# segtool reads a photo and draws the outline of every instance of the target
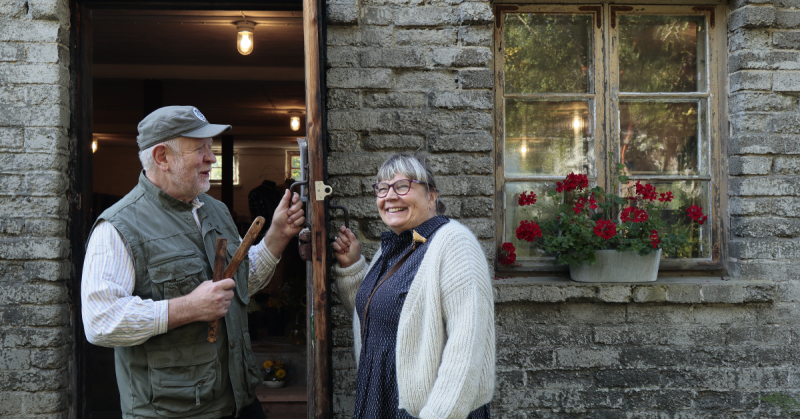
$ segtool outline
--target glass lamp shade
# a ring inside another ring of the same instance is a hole
[[[298,131],[300,127],[300,120],[299,116],[292,116],[290,119],[290,128],[294,131]]]
[[[240,54],[245,55],[249,55],[253,51],[254,45],[254,29],[255,25],[251,23],[240,22],[237,26],[238,35],[237,36],[237,49]]]

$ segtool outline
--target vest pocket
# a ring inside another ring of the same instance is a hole
[[[151,288],[154,301],[175,298],[189,294],[206,279],[203,270],[203,263],[192,250],[172,252],[157,256],[150,260],[147,267],[151,282]]]
[[[215,347],[206,343],[193,344],[189,343],[167,348],[162,347],[157,350],[152,350],[147,352],[149,378],[151,389],[151,403],[158,414],[167,417],[185,417],[208,409],[219,394],[215,394],[221,370]]]
[[[257,366],[254,354],[252,351],[251,342],[249,334],[249,329],[245,329],[243,335],[245,344],[244,345],[244,357],[243,355],[244,371],[248,372],[246,373],[248,388],[248,392],[249,396],[255,396],[255,390],[258,384],[260,384],[262,380],[261,371]]]

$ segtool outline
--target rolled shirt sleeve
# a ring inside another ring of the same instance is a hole
[[[155,335],[166,333],[168,322],[168,301],[155,301],[134,296],[135,274],[133,258],[130,249],[116,229],[109,223],[101,221],[95,228],[89,241],[83,268],[81,290],[83,323],[88,341],[99,346],[113,347],[138,345]]]
[[[83,267],[81,291],[82,305],[82,317],[88,342],[101,346],[111,347],[139,345],[151,337],[168,332],[168,300],[155,301],[134,296],[135,276],[134,262],[132,252],[119,233],[110,223],[101,221],[95,228],[90,238]],[[271,279],[279,259],[272,255],[263,241],[257,245],[251,247],[248,252],[251,262],[248,280],[248,290],[251,295],[266,286]]]

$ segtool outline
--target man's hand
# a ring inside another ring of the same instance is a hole
[[[283,251],[290,240],[301,231],[305,222],[303,204],[300,200],[300,196],[296,193],[292,194],[287,190],[274,213],[271,224],[264,238],[268,249],[276,257],[280,257]]]
[[[227,313],[234,295],[235,280],[228,278],[217,282],[205,281],[188,295],[168,300],[168,330],[196,321],[208,322],[224,317]]]

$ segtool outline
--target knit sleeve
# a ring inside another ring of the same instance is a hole
[[[356,295],[360,286],[364,279],[368,271],[368,266],[365,257],[362,255],[359,261],[347,268],[343,268],[337,263],[333,265],[332,270],[333,274],[336,279],[336,283],[338,290],[339,297],[348,313],[352,314],[354,310]]]
[[[482,371],[491,371],[490,378],[494,379],[495,352],[494,347],[494,308],[491,281],[485,255],[473,234],[463,227],[447,238],[450,243],[443,243],[443,249],[459,249],[459,252],[445,251],[441,252],[440,285],[443,314],[447,336],[435,382],[425,405],[420,412],[421,419],[463,419],[473,410],[490,401],[491,395],[481,395],[487,387],[494,388],[493,383],[479,383]]]

